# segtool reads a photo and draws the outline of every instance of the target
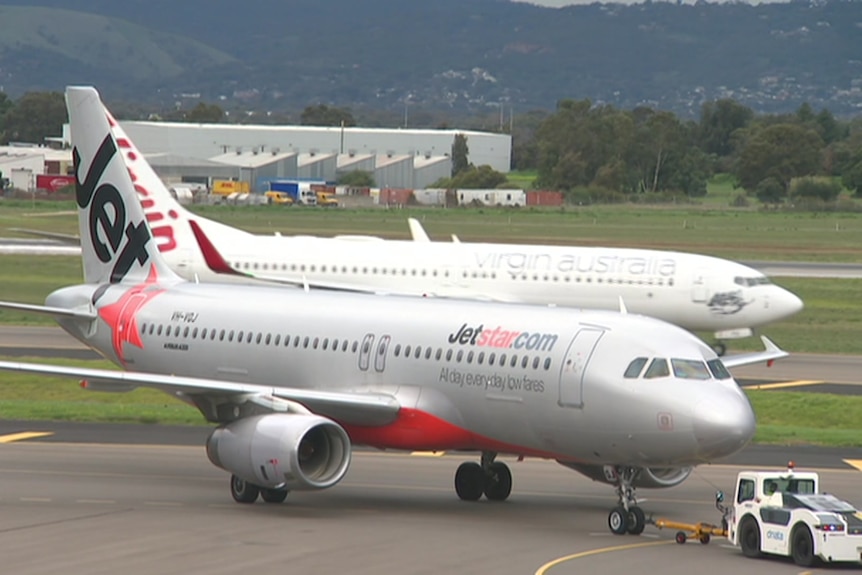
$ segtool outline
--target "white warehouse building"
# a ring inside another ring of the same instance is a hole
[[[121,125],[143,154],[164,153],[202,159],[209,159],[232,151],[270,153],[294,152],[301,154],[369,155],[390,156],[406,155],[425,158],[450,156],[453,142],[457,133],[466,136],[469,152],[468,161],[476,166],[489,165],[495,170],[505,173],[509,173],[511,158],[511,135],[475,131],[418,129],[345,128],[335,127],[204,124],[139,121],[122,121]]]

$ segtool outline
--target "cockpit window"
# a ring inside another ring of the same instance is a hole
[[[648,379],[666,377],[670,375],[666,359],[662,358],[654,358],[643,377]]]
[[[710,373],[703,361],[674,358],[670,360],[673,367],[674,376],[683,379],[693,379],[706,380],[710,379]]]
[[[721,380],[725,379],[729,379],[732,377],[720,359],[714,359],[707,362],[708,367],[714,378]]]
[[[744,287],[751,287],[759,285],[769,285],[773,282],[766,276],[750,277],[744,277],[738,276],[734,278],[734,283]]]
[[[644,357],[638,357],[631,362],[624,373],[624,377],[627,378],[633,379],[638,377],[643,369],[643,368],[648,360],[648,358]]]

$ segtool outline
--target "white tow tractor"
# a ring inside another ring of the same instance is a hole
[[[746,557],[757,557],[768,554],[791,557],[797,565],[808,567],[818,562],[849,562],[862,563],[862,513],[852,505],[833,496],[819,491],[819,475],[814,472],[796,472],[791,461],[786,471],[742,471],[737,476],[733,505],[724,504],[724,495],[720,490],[716,495],[716,507],[724,514],[720,527],[706,523],[686,524],[664,519],[648,519],[656,528],[677,528],[676,541],[683,544],[690,536],[705,544],[710,542],[710,535],[725,535],[733,545],[738,546]]]
[[[740,547],[746,557],[757,557],[764,553],[791,557],[798,566],[811,566],[819,560],[826,562],[862,562],[862,513],[852,505],[831,495],[820,492],[819,477],[816,472],[796,472],[791,461],[786,472],[764,471],[747,471],[738,473],[733,507],[726,507],[727,536],[731,543]]]

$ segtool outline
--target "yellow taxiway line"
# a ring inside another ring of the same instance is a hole
[[[30,439],[44,437],[53,435],[53,432],[21,432],[17,433],[4,435],[0,435],[0,443],[10,443]]]
[[[845,459],[844,462],[860,471],[862,471],[862,460],[857,460]]]
[[[676,542],[673,540],[664,540],[662,541],[656,541],[645,543],[628,544],[601,548],[589,550],[558,558],[543,565],[535,572],[535,575],[544,575],[552,568],[560,564],[568,561],[595,555],[639,548],[670,544]]]
[[[785,388],[809,386],[818,385],[826,383],[825,381],[817,380],[795,380],[797,381],[780,382],[764,384],[756,384],[743,386],[743,389],[750,390],[765,390]]]

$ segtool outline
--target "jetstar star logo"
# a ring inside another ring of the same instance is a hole
[[[144,348],[139,334],[136,317],[138,312],[146,303],[165,290],[157,287],[158,276],[154,266],[151,266],[149,274],[145,282],[129,289],[115,302],[99,309],[99,316],[112,328],[112,346],[116,355],[122,364],[126,367],[127,362],[122,345],[126,342],[139,348]]]

